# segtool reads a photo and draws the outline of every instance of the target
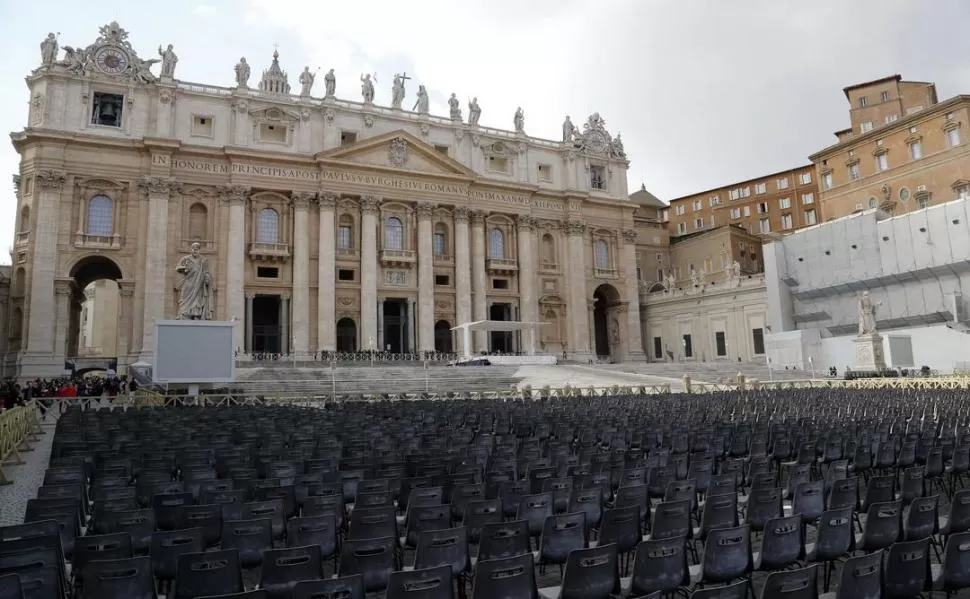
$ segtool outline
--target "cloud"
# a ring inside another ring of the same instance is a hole
[[[213,5],[202,3],[195,5],[192,9],[192,13],[198,15],[207,15],[216,13],[216,9]]]

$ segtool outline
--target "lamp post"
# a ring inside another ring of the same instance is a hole
[[[810,365],[811,371],[811,376],[814,381],[815,377],[815,374],[813,357],[809,356],[808,360]]]

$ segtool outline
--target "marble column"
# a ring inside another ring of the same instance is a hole
[[[229,205],[229,229],[227,237],[226,276],[226,309],[225,320],[234,320],[234,347],[238,349],[244,347],[244,330],[245,310],[244,301],[246,246],[247,234],[245,226],[245,205],[250,193],[249,187],[237,186],[220,188],[222,199]]]
[[[74,289],[73,281],[69,279],[56,279],[54,285],[55,300],[54,329],[54,357],[62,357],[68,355],[68,335],[70,331],[71,317]]]
[[[139,183],[143,193],[147,199],[147,229],[144,241],[145,245],[145,261],[143,273],[143,328],[141,358],[151,361],[155,350],[155,322],[167,318],[165,313],[169,264],[168,259],[168,219],[170,195],[177,191],[178,184],[172,180],[156,177],[144,177]]]
[[[485,213],[481,211],[473,211],[471,215],[472,227],[471,235],[472,239],[471,257],[472,275],[472,296],[473,304],[472,317],[474,321],[487,320],[487,280],[485,264],[486,255],[485,236]],[[486,333],[482,331],[475,331],[474,336],[474,345],[476,353],[488,350],[488,341]]]
[[[621,327],[625,325],[627,341],[627,360],[645,360],[641,335],[639,293],[639,282],[637,276],[637,257],[636,248],[637,232],[633,230],[625,230],[622,234],[623,243],[621,257],[621,267],[624,273],[627,301],[626,323],[621,323]]]
[[[253,305],[255,293],[250,292],[245,294],[245,335],[242,346],[246,352],[251,353],[253,352]]]
[[[280,349],[281,353],[286,354],[290,353],[292,350],[290,339],[290,294],[284,293],[280,295],[280,338],[281,336]]]
[[[336,351],[336,313],[335,308],[336,252],[335,243],[336,234],[335,221],[335,204],[338,196],[324,192],[318,199],[319,211],[318,285],[317,330],[317,346],[319,351]]]
[[[309,304],[310,300],[309,279],[309,204],[317,195],[311,192],[292,192],[291,197],[293,208],[293,233],[292,316],[292,353],[305,354],[310,351],[309,338]]]
[[[536,288],[537,280],[537,272],[535,256],[534,229],[534,220],[530,217],[521,214],[518,219],[518,226],[519,290],[520,294],[519,313],[519,320],[526,322],[539,322]]]
[[[360,201],[362,218],[361,231],[361,270],[360,305],[362,342],[366,344],[365,349],[382,349],[381,345],[374,346],[374,340],[381,342],[375,316],[378,310],[377,293],[379,268],[378,263],[377,246],[379,198],[372,196],[363,196]]]
[[[377,300],[376,305],[376,321],[377,325],[375,350],[384,351],[386,348],[386,344],[384,340],[384,300],[382,298]],[[370,343],[369,338],[365,343]],[[362,314],[362,320],[364,318]]]
[[[569,289],[567,309],[568,318],[570,323],[570,334],[569,351],[571,358],[583,360],[590,358],[590,321],[588,309],[584,231],[586,226],[578,221],[571,221],[566,224],[569,283]]]
[[[130,281],[118,281],[119,293],[119,321],[117,333],[117,348],[116,353],[119,360],[119,368],[123,362],[126,366],[129,362],[128,357],[131,351],[132,327],[132,322],[135,286],[134,282]]]
[[[409,298],[407,305],[407,316],[408,342],[407,353],[417,353],[416,337],[417,313],[415,300]]]
[[[456,321],[453,326],[469,323],[472,319],[471,298],[471,268],[469,234],[469,210],[464,207],[456,207],[453,212],[454,218],[455,287],[456,293]],[[473,338],[467,330],[461,336],[462,347],[456,353],[463,355],[472,355],[473,347],[465,343]]]
[[[27,309],[22,322],[21,336],[26,342],[26,353],[49,357],[55,349],[54,344],[55,331],[51,324],[54,319],[56,306],[55,289],[55,276],[57,265],[58,228],[60,223],[59,210],[66,175],[58,171],[43,170],[34,174],[35,196],[32,215],[36,226],[32,234],[32,261],[29,286],[25,284]],[[64,365],[47,364],[46,372],[38,359],[36,374],[40,376],[47,374],[60,374]],[[58,350],[63,354],[63,347]],[[28,374],[25,367],[23,374]]]
[[[417,333],[418,344],[417,350],[421,352],[434,351],[434,301],[433,232],[432,222],[433,206],[429,204],[419,204],[417,208],[418,220],[418,233],[417,237],[418,251],[418,288]],[[412,349],[415,347],[412,341]]]

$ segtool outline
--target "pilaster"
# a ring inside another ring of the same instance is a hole
[[[281,331],[280,352],[284,354],[290,354],[293,350],[291,341],[290,324],[290,302],[291,298],[290,294],[285,292],[280,295],[280,316],[279,320],[281,324]]]
[[[167,246],[168,234],[168,212],[171,195],[178,191],[178,185],[173,179],[149,176],[141,179],[139,183],[143,198],[147,200],[147,230],[145,236],[145,261],[143,273],[143,329],[141,353],[141,359],[151,360],[155,349],[155,322],[165,318],[165,307],[168,258]]]
[[[582,222],[576,221],[571,221],[566,224],[568,258],[569,288],[569,296],[567,309],[570,325],[570,334],[569,353],[576,359],[588,359],[591,353],[590,348],[590,321],[588,307],[584,232],[586,228]]]
[[[61,361],[67,354],[67,342],[70,329],[72,298],[75,286],[73,280],[69,278],[59,278],[54,281],[55,307],[54,329],[55,333],[53,354],[56,360]]]
[[[454,243],[455,265],[456,305],[456,325],[472,322],[472,315],[471,268],[469,234],[469,209],[460,206],[455,208],[453,212],[455,234]],[[471,334],[461,336],[462,345],[460,349],[462,355],[470,355],[474,352],[470,342]]]
[[[247,292],[245,295],[245,335],[243,347],[247,353],[252,353],[253,323],[253,304],[255,297],[255,293],[251,292]]]
[[[419,204],[417,208],[418,222],[418,304],[417,316],[418,340],[418,350],[422,352],[434,351],[434,296],[433,237],[432,224],[433,206],[429,204]]]
[[[292,352],[297,353],[308,353],[310,348],[309,343],[309,236],[308,224],[309,218],[309,204],[316,198],[316,194],[311,192],[292,192],[291,197],[293,205],[293,240],[294,244],[293,255],[293,273],[292,277],[293,287],[292,314]]]
[[[119,295],[119,320],[117,332],[117,357],[119,361],[119,370],[122,364],[127,366],[130,361],[134,305],[135,285],[134,281],[118,281]]]
[[[627,304],[626,332],[627,340],[627,360],[645,360],[641,334],[639,292],[639,282],[637,278],[637,263],[636,246],[637,232],[633,230],[624,230],[622,234],[621,267],[624,274]]]
[[[223,318],[234,321],[234,346],[237,351],[244,346],[245,307],[244,303],[246,233],[245,224],[245,206],[250,194],[250,188],[242,186],[226,186],[219,189],[221,199],[229,205],[229,229],[226,262],[226,299],[227,313]]]
[[[361,339],[365,349],[370,350],[378,349],[375,340],[378,340],[377,319],[377,281],[378,275],[377,252],[378,215],[380,199],[374,196],[362,196],[360,203],[362,217],[361,224]]]
[[[472,228],[471,234],[472,240],[471,260],[472,282],[472,316],[474,321],[487,320],[487,280],[485,266],[485,226],[484,222],[485,212],[476,210],[470,213]],[[475,353],[487,351],[488,347],[486,332],[476,331],[474,335],[474,341]]]
[[[319,218],[318,276],[317,337],[317,346],[319,351],[336,351],[336,313],[335,308],[336,248],[335,207],[337,196],[331,193],[322,193],[318,196]]]
[[[539,317],[536,293],[537,273],[534,250],[535,246],[534,239],[534,221],[530,216],[520,215],[517,222],[519,270],[519,288],[520,296],[519,300],[520,320],[526,322],[539,322]]]
[[[55,321],[55,283],[58,227],[60,222],[59,207],[66,177],[63,172],[52,170],[41,170],[34,174],[36,199],[34,205],[34,235],[27,293],[28,312],[22,326],[27,330],[21,334],[26,341],[26,353],[38,356],[50,356],[54,350],[55,329],[50,324]],[[57,373],[62,369],[58,366]]]

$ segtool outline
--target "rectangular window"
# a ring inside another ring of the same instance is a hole
[[[880,171],[885,171],[889,169],[888,154],[884,153],[876,156],[877,170]]]
[[[678,215],[684,215],[685,213],[685,205],[683,204],[678,204],[675,208],[675,214]]]
[[[750,186],[747,186],[741,189],[741,195],[744,199],[745,198],[749,197],[751,194],[751,190]]]
[[[341,131],[340,136],[340,146],[348,146],[356,143],[357,139],[357,132]]]
[[[793,219],[791,214],[783,214],[781,218],[782,226],[783,230],[789,230],[793,228]]]
[[[450,282],[450,279],[448,275],[441,275],[435,274],[435,286],[448,286]]]
[[[437,257],[441,257],[445,255],[445,243],[446,241],[444,233],[433,233],[433,255]]]
[[[704,226],[704,222],[703,218],[696,218],[694,221],[694,229],[697,230],[702,229]]]
[[[683,354],[685,358],[690,358],[693,356],[691,334],[686,334],[682,336],[682,340]]]
[[[770,233],[770,222],[768,218],[762,218],[759,222],[760,233]]]
[[[653,342],[654,356],[655,359],[663,359],[664,357],[663,353],[662,338],[658,336],[653,338]]]
[[[817,224],[816,214],[814,209],[804,210],[804,221],[805,225],[809,226]]]
[[[709,199],[709,206],[712,207],[720,205],[720,200],[719,196],[711,196]]]
[[[686,223],[678,223],[677,227],[678,233],[679,234],[686,234],[687,232],[687,227]]]
[[[488,170],[492,172],[503,173],[508,173],[508,161],[506,157],[498,156],[488,156]],[[599,187],[595,187],[593,188],[599,189]]]
[[[509,288],[509,279],[492,279],[492,285],[493,289],[499,289],[503,290]]]
[[[860,129],[862,133],[866,133],[872,131],[873,127],[873,123],[870,121],[865,121],[860,124]]]
[[[750,210],[750,206],[744,206],[743,209],[743,214],[745,217],[749,217],[751,213]]]
[[[550,165],[542,164],[538,164],[537,167],[538,179],[542,182],[552,182],[552,168]]]
[[[781,198],[783,199],[779,199],[779,208],[782,209],[789,209],[791,206],[791,198]]]
[[[602,190],[606,190],[606,172],[604,166],[590,166],[590,185],[592,189]]]
[[[962,185],[956,189],[956,200],[970,200],[970,186],[966,185]]]
[[[918,105],[906,109],[906,114],[908,115],[913,114],[922,110],[923,110],[923,106],[922,105]]]
[[[753,353],[756,355],[764,355],[765,351],[764,340],[764,333],[762,328],[752,328]]]
[[[886,115],[885,120],[884,118],[886,124],[890,124],[897,121],[898,119],[898,115],[894,113],[888,115]]]
[[[889,92],[887,91],[882,91],[880,95],[881,102],[885,102],[889,101]]]
[[[741,218],[741,209],[739,208],[731,208],[730,213],[730,218],[733,219],[737,219]]]
[[[729,196],[731,200],[736,200],[740,199],[741,195],[741,191],[739,187],[734,189],[729,190]]]
[[[355,271],[352,269],[338,269],[338,280],[350,282],[355,280]]]
[[[641,267],[637,266],[636,269],[636,273],[637,279],[638,281],[642,281],[642,272]]]
[[[763,202],[758,204],[758,213],[761,214],[767,214],[769,210],[769,206],[767,202]]]
[[[662,268],[658,268],[657,271],[657,276],[656,280],[660,282],[664,281],[664,271]]]
[[[786,176],[785,178],[781,178],[777,179],[776,184],[776,188],[779,190],[787,189],[789,186],[789,182]]]
[[[257,268],[256,274],[257,278],[277,279],[279,275],[279,269],[276,267],[265,267],[261,266]]]
[[[692,206],[692,210],[695,212],[700,211],[702,208],[702,201],[698,199],[693,201]]]
[[[338,229],[338,249],[343,250],[350,250],[353,248],[352,239],[352,227],[345,225],[341,225]]]
[[[825,190],[833,188],[833,175],[830,171],[822,174],[823,187]]]
[[[283,144],[287,142],[287,127],[278,124],[266,123],[261,123],[259,126],[259,141],[263,142]]]
[[[724,357],[727,355],[726,344],[726,339],[724,331],[716,331],[715,334],[716,356],[720,357]]]
[[[921,142],[918,141],[913,143],[909,144],[910,155],[912,160],[917,160],[922,158],[922,147]]]
[[[210,138],[213,137],[213,120],[211,116],[205,115],[193,115],[191,126],[191,135]]]
[[[802,194],[801,199],[803,205],[807,205],[815,203],[814,202],[814,194],[810,193],[806,193],[808,194]]]
[[[800,176],[800,183],[804,185],[811,184],[812,182],[812,176],[810,172],[805,172],[807,173],[802,173]]]
[[[949,145],[953,147],[960,145],[961,141],[960,130],[955,127],[947,130],[947,137]]]
[[[849,177],[850,181],[857,181],[860,177],[860,172],[858,164],[854,164],[849,167]]]
[[[762,194],[766,193],[766,183],[762,182],[761,183],[757,183],[755,186],[755,193],[758,194]]]
[[[862,107],[866,107],[867,105],[867,97],[865,96],[860,96],[858,101],[860,109]]]
[[[124,108],[124,96],[120,94],[94,92],[93,97],[91,123],[95,125],[118,127],[122,127],[122,116]]]
[[[434,144],[434,149],[441,154],[445,156],[449,156],[449,147],[445,145],[440,145],[436,144],[435,146]]]

